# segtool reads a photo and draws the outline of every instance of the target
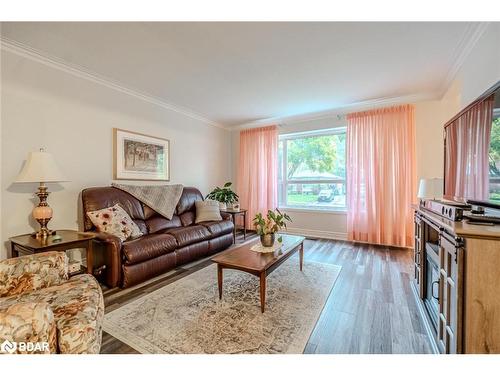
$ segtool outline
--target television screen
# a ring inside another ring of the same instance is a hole
[[[500,204],[500,87],[495,91],[491,91],[463,111],[445,126],[445,175],[444,198],[459,201],[467,200],[485,201]]]

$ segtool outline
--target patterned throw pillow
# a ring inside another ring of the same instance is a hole
[[[142,233],[137,225],[133,221],[125,210],[117,204],[116,205],[99,210],[87,212],[87,215],[99,232],[105,232],[117,236],[123,241],[136,238],[142,236]]]

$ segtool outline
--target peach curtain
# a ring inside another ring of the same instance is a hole
[[[446,184],[445,196],[451,198],[473,198],[479,200],[487,200],[489,196],[489,148],[491,136],[494,95],[476,105],[446,127],[446,169],[445,173],[446,179]]]
[[[348,240],[404,247],[413,246],[413,213],[410,205],[416,201],[416,173],[414,109],[412,105],[399,106],[351,114],[347,116],[348,123],[347,132],[347,218]]]
[[[240,146],[238,180],[238,191],[241,208],[248,208],[247,217],[247,228],[253,229],[252,221],[255,215],[259,212],[265,213],[270,209],[275,209],[277,206],[277,173],[278,131],[276,126],[270,126],[261,128],[240,131]]]

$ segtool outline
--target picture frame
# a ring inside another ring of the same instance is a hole
[[[113,178],[116,180],[133,180],[156,181],[170,181],[170,141],[167,139],[147,135],[113,127]]]

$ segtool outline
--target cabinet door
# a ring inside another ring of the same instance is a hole
[[[451,240],[441,234],[440,241],[440,271],[439,294],[438,347],[444,353],[462,353],[462,288],[463,250],[461,244]]]
[[[415,228],[414,256],[414,281],[417,287],[420,298],[424,298],[424,290],[423,269],[424,255],[423,251],[424,241],[424,232],[423,234],[424,227],[421,218],[416,214],[414,218]]]

